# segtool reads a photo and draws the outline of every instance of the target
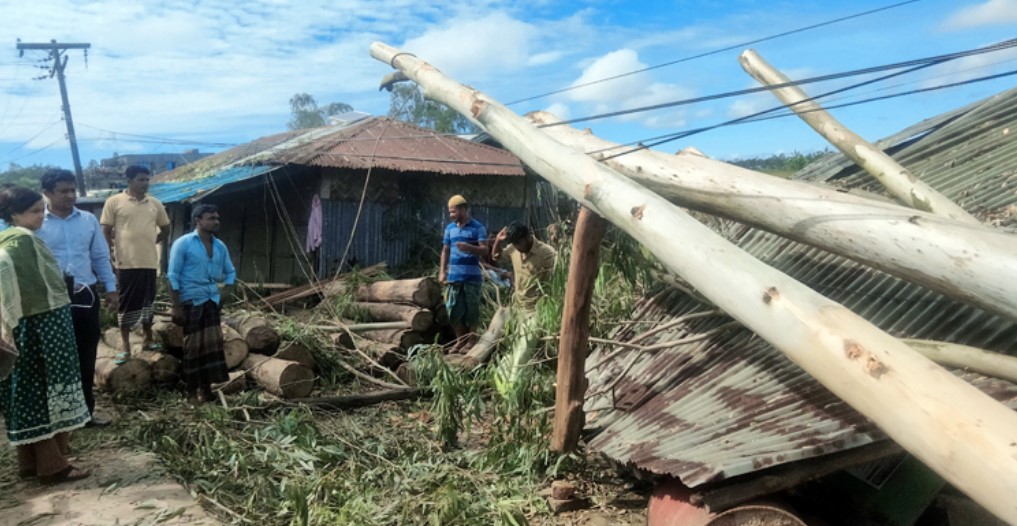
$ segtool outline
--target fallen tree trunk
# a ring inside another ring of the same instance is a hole
[[[246,340],[234,329],[223,323],[221,327],[223,339],[223,349],[227,368],[231,370],[241,365],[249,354],[249,349]]]
[[[289,342],[282,345],[273,357],[279,359],[293,361],[301,364],[313,371],[317,371],[317,363],[311,351],[305,346],[298,342]]]
[[[686,152],[671,155],[651,150],[642,150],[604,160],[604,164],[683,207],[735,220],[879,269],[907,281],[927,287],[953,299],[974,305],[1017,323],[1017,266],[1009,263],[1017,260],[1017,244],[1011,234],[968,225],[897,205],[842,193],[830,188],[775,177]],[[567,126],[558,125],[541,128],[544,132],[563,144],[585,151],[603,151],[610,156],[622,146]],[[528,117],[537,124],[553,124],[560,119],[544,112],[535,112]],[[590,154],[595,160],[606,154]]]
[[[434,323],[434,314],[429,310],[413,306],[382,303],[352,302],[351,306],[366,313],[369,317],[377,321],[391,322],[402,321],[409,323],[412,330],[419,332],[427,331]]]
[[[441,300],[441,290],[437,281],[429,276],[416,279],[381,281],[361,286],[354,295],[357,301],[381,303],[411,303],[424,308],[433,309]]]
[[[973,225],[980,225],[979,221],[954,202],[917,178],[880,149],[874,146],[850,130],[834,118],[812,99],[797,84],[769,90],[770,92],[822,136],[876,179],[892,194],[910,207]],[[738,58],[744,70],[764,86],[790,83],[789,79],[769,64],[753,50],[746,50]]]
[[[268,319],[262,315],[240,312],[223,317],[223,322],[238,332],[247,343],[249,352],[267,355],[272,355],[278,348],[280,341],[278,334],[272,327]]]
[[[445,362],[466,369],[471,369],[489,361],[503,335],[510,311],[505,307],[500,307],[494,314],[490,323],[478,341],[467,353],[462,355],[452,354],[445,356]]]
[[[967,370],[992,377],[1006,380],[1017,384],[1017,357],[985,350],[965,345],[930,340],[904,339],[905,343],[931,360],[943,366]]]
[[[300,286],[278,293],[262,299],[262,304],[266,307],[271,309],[281,307],[289,303],[313,297],[345,292],[344,282],[347,278],[346,274],[337,277]],[[382,263],[358,270],[358,275],[368,277],[380,276],[386,269],[386,265]]]
[[[357,408],[389,401],[413,400],[432,396],[429,390],[417,388],[408,388],[406,389],[396,389],[353,395],[334,397],[308,398],[292,399],[284,401],[278,401],[268,404],[269,407],[281,405],[288,405],[301,404],[323,409],[331,409],[340,410]]]
[[[243,364],[247,376],[268,392],[285,399],[305,397],[313,390],[315,375],[309,368],[298,363],[255,354],[250,354]]]
[[[398,69],[422,86],[426,97],[446,104],[486,129],[489,134],[547,180],[634,237],[671,269],[698,289],[708,299],[777,348],[835,394],[871,420],[905,449],[1000,518],[1017,524],[1017,504],[1011,492],[1017,485],[1017,414],[935,364],[849,310],[752,257],[659,196],[584,155],[562,145],[483,93],[456,83],[416,57],[378,42],[371,45],[371,56]]]
[[[235,394],[242,391],[246,388],[246,373],[243,371],[231,371],[229,374],[229,379],[225,382],[214,384],[211,386],[213,390],[221,391],[225,395]]]
[[[149,364],[143,360],[133,357],[129,359],[122,365],[115,364],[115,358],[97,358],[94,379],[95,386],[104,392],[115,393],[124,393],[135,392],[151,385],[151,372]]]
[[[425,343],[425,339],[423,335],[417,332],[403,329],[397,329],[393,330],[375,330],[360,332],[359,336],[375,341],[391,344],[399,347],[405,350],[419,344]]]

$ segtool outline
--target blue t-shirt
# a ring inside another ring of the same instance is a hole
[[[449,268],[447,277],[448,283],[475,282],[483,282],[483,275],[481,270],[479,257],[462,251],[456,247],[456,243],[461,242],[467,243],[475,246],[487,241],[487,231],[483,224],[472,218],[467,224],[461,227],[454,221],[445,228],[443,244],[450,247]]]

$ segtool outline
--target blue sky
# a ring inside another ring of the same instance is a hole
[[[403,48],[504,103],[888,5],[897,1],[612,1],[486,1],[450,3],[430,0],[249,0],[245,2],[0,0],[0,78],[0,167],[46,163],[71,167],[56,80],[36,80],[41,51],[18,56],[14,39],[26,42],[91,42],[87,65],[80,51],[69,52],[68,87],[83,163],[121,153],[167,153],[192,148],[218,152],[213,143],[239,144],[284,130],[289,116],[288,98],[297,92],[311,93],[320,103],[340,101],[372,114],[386,114],[390,99],[376,87],[389,68],[369,57],[368,46],[376,40]],[[977,48],[1017,36],[1017,0],[923,0],[867,16],[751,46],[793,79]],[[569,118],[751,87],[755,83],[739,68],[738,49],[511,106],[516,111],[548,110]],[[865,138],[876,140],[925,118],[1016,86],[1017,76],[839,110],[834,115]],[[661,146],[666,152],[693,146],[714,158],[725,159],[825,148],[825,142],[796,117],[722,128]],[[581,124],[608,140],[627,142],[712,124],[777,104],[765,93]],[[851,92],[838,103],[1017,69],[1017,53],[1012,49],[964,59]],[[813,93],[844,86],[848,80],[806,86]]]

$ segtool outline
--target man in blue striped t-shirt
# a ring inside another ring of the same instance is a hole
[[[451,352],[465,351],[475,344],[477,337],[474,331],[479,322],[481,291],[483,276],[480,264],[480,258],[487,253],[487,232],[483,224],[471,218],[469,206],[465,198],[460,195],[455,195],[448,201],[448,213],[452,222],[445,228],[439,274],[439,281],[447,285],[446,292],[446,308],[457,338]]]

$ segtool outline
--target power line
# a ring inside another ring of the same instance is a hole
[[[921,0],[908,0],[886,6],[838,18],[749,41],[664,63],[588,82],[583,84],[575,85],[549,92],[509,102],[505,105],[512,105],[537,99],[625,77],[653,70],[736,49],[829,25],[873,14],[920,1]]]
[[[79,123],[80,126],[112,134],[116,136],[133,137],[145,140],[129,141],[124,142],[152,142],[161,144],[193,145],[215,147],[230,147],[237,146],[237,143],[225,143],[201,141],[194,141],[183,139],[175,139],[137,134],[119,132],[98,127],[83,123]]]
[[[15,152],[26,146],[41,135],[49,130],[61,120],[58,116],[48,124],[44,125],[42,129],[34,135],[22,143],[10,150],[3,154],[4,158],[8,157]]]
[[[783,107],[776,107],[744,117],[727,121],[713,125],[671,134],[662,135],[586,153],[591,154],[636,145],[632,149],[600,159],[606,160],[663,144],[718,128],[794,116],[796,113],[792,111],[776,115],[766,115],[776,110],[787,109]],[[821,109],[807,110],[800,113],[807,113],[848,107],[928,92],[940,90],[1017,75],[1017,69],[1005,72],[931,87],[917,89],[833,105]],[[814,100],[820,97],[811,97],[798,103]]]
[[[765,91],[826,81],[915,66],[931,66],[966,57],[998,51],[1017,47],[1017,39],[1013,39],[980,48],[877,66],[868,67],[849,71],[824,75],[768,86],[762,86],[679,100],[576,118],[545,125],[550,126],[570,124],[643,112],[751,94]]]

